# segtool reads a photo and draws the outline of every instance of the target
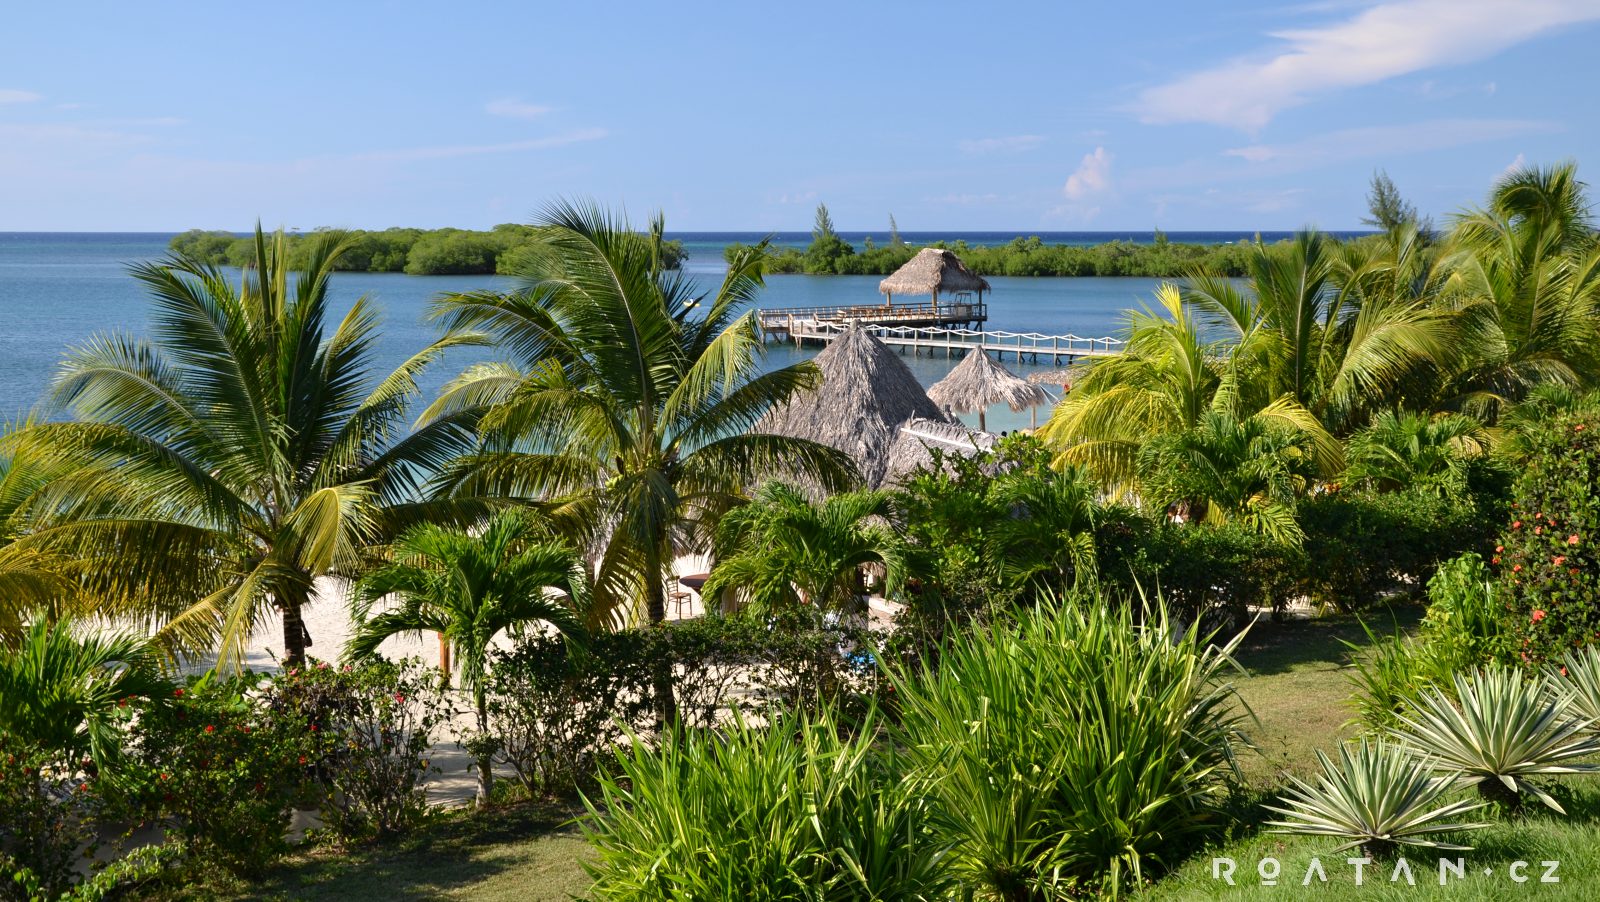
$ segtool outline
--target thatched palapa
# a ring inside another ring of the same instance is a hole
[[[892,274],[880,282],[880,292],[892,298],[896,295],[930,295],[936,303],[941,293],[974,292],[986,292],[991,289],[988,282],[974,273],[951,251],[935,248],[925,248]]]
[[[984,432],[975,432],[963,426],[945,421],[919,419],[911,419],[901,426],[896,439],[890,450],[886,481],[892,483],[900,483],[919,468],[932,467],[934,450],[942,452],[945,457],[955,456],[966,457],[993,449],[997,437]]]
[[[1087,363],[1081,363],[1064,368],[1035,372],[1029,375],[1026,379],[1028,383],[1036,385],[1052,385],[1060,387],[1067,387],[1079,381],[1088,374],[1091,364]]]
[[[980,419],[980,430],[986,431],[985,410],[996,403],[1006,403],[1013,411],[1048,403],[1053,400],[1044,390],[1015,375],[980,349],[973,349],[947,376],[928,391],[929,398],[942,407],[961,412],[978,412]]]
[[[755,430],[811,439],[847,453],[856,461],[868,486],[877,487],[884,481],[889,452],[901,424],[915,417],[946,423],[951,421],[931,400],[901,358],[858,324],[846,330],[814,359],[825,380],[817,390],[801,394],[787,404],[766,414]]]

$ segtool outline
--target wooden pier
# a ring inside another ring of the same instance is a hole
[[[997,360],[1059,365],[1081,359],[1111,357],[1121,353],[1124,341],[1110,337],[1084,337],[1071,334],[1059,335],[931,326],[884,325],[866,322],[869,331],[886,345],[899,348],[903,354],[908,347],[914,356],[937,356],[942,352],[947,359],[958,358],[973,350],[995,353]],[[851,323],[801,318],[787,318],[769,325],[763,316],[763,328],[767,337],[780,341],[791,341],[802,346],[807,343],[827,344],[850,327]]]
[[[877,326],[920,327],[955,327],[977,328],[987,321],[987,303],[958,295],[954,300],[924,303],[780,308],[759,310],[761,327],[768,333],[789,331],[793,324],[804,321],[843,324],[854,322]]]

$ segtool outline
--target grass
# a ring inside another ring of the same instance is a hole
[[[1388,883],[1393,864],[1367,867],[1364,886],[1356,887],[1349,853],[1332,853],[1338,842],[1248,830],[1196,856],[1142,894],[1152,900],[1224,899],[1229,900],[1283,899],[1308,894],[1322,898],[1495,900],[1535,893],[1540,900],[1600,899],[1600,778],[1566,778],[1557,784],[1567,818],[1539,812],[1458,839],[1476,850],[1459,854],[1467,860],[1467,876],[1441,888],[1437,853],[1413,852],[1409,858],[1417,886]],[[415,836],[396,843],[351,851],[316,851],[289,859],[257,885],[217,882],[166,890],[148,898],[163,900],[383,900],[389,902],[418,899],[549,900],[582,897],[589,883],[580,863],[591,852],[568,820],[572,813],[519,805],[485,815],[453,814]],[[1329,750],[1353,734],[1345,640],[1361,645],[1368,639],[1354,617],[1329,617],[1311,621],[1259,622],[1236,655],[1248,672],[1235,683],[1259,721],[1250,734],[1261,754],[1246,754],[1242,761],[1250,791],[1263,799],[1287,773],[1304,777],[1316,769],[1315,749]],[[1405,608],[1365,615],[1376,636],[1415,626],[1421,612]],[[1237,863],[1234,887],[1211,876],[1211,858],[1232,857]],[[1254,868],[1268,856],[1282,865],[1277,886],[1262,886]],[[1313,858],[1319,858],[1329,880],[1300,886]],[[1518,859],[1529,862],[1527,884],[1512,883],[1507,868]],[[1546,860],[1559,860],[1558,884],[1538,883]]]
[[[292,857],[273,869],[266,879],[250,885],[222,876],[177,887],[163,887],[144,898],[172,902],[208,900],[338,900],[342,902],[404,902],[408,900],[469,899],[490,902],[565,900],[584,894],[590,883],[580,864],[590,850],[570,821],[575,812],[519,804],[482,815],[461,811],[441,815],[438,822],[398,842],[350,850],[320,849]]]

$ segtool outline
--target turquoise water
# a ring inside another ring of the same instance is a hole
[[[101,331],[120,330],[141,334],[147,332],[149,303],[127,271],[128,264],[162,256],[170,234],[68,234],[0,233],[0,416],[13,417],[34,407],[43,397],[63,350]],[[1128,278],[995,278],[990,299],[990,328],[1099,336],[1115,333],[1127,308],[1148,302],[1159,280]],[[493,276],[409,276],[398,274],[338,273],[333,278],[333,301],[339,316],[361,295],[370,295],[385,314],[385,327],[376,351],[379,366],[391,368],[438,336],[435,327],[423,318],[428,304],[438,294],[507,285],[507,281]],[[774,307],[865,303],[876,299],[879,277],[779,275],[770,277],[761,304]],[[688,272],[712,287],[721,270],[720,249],[728,235],[691,236]],[[451,377],[483,352],[458,350],[423,375],[422,388],[430,398]],[[906,359],[923,385],[932,385],[949,371],[946,360]],[[1030,415],[1000,408],[988,413],[991,430],[1026,427]],[[811,353],[775,345],[768,361],[780,366]],[[1006,364],[1024,375],[1037,366]]]

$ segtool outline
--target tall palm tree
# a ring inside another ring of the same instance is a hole
[[[676,548],[705,546],[713,525],[758,479],[789,475],[839,489],[852,481],[853,467],[842,453],[808,440],[750,432],[765,412],[820,382],[820,372],[809,362],[762,372],[759,322],[747,307],[760,288],[764,245],[737,254],[717,289],[705,295],[681,273],[661,267],[659,222],[647,237],[594,207],[559,203],[544,211],[538,243],[514,291],[459,294],[441,300],[434,314],[453,332],[482,330],[509,359],[472,368],[451,384],[426,415],[428,421],[470,413],[482,416],[483,450],[458,462],[446,484],[454,491],[564,503],[576,521],[587,527],[598,558],[593,622],[640,617],[657,624],[665,619],[665,583]]]
[[[284,235],[269,238],[257,227],[252,265],[234,282],[219,268],[179,255],[131,269],[153,298],[154,339],[104,334],[69,352],[54,381],[54,398],[76,419],[30,426],[16,436],[24,447],[63,472],[42,495],[42,525],[27,541],[84,561],[85,588],[104,600],[108,612],[140,619],[176,647],[193,652],[221,648],[221,662],[236,661],[249,635],[275,609],[281,616],[286,661],[302,661],[309,639],[302,616],[318,577],[355,568],[363,546],[440,507],[423,502],[420,488],[427,476],[472,440],[471,416],[443,417],[405,436],[404,418],[418,372],[448,345],[473,340],[462,334],[424,349],[382,378],[372,378],[379,318],[370,299],[362,296],[329,331],[329,281],[346,241],[336,232],[312,238],[304,270],[291,274]]]
[[[16,735],[59,757],[55,760],[75,763],[86,753],[103,769],[112,767],[120,751],[116,714],[119,704],[134,697],[164,700],[171,697],[172,685],[161,676],[158,657],[147,641],[129,634],[81,634],[71,617],[52,622],[42,617],[33,619],[14,648],[0,649],[0,731]]]
[[[1600,248],[1583,183],[1578,180],[1574,164],[1567,163],[1548,168],[1525,168],[1509,173],[1496,183],[1487,206],[1459,217],[1451,237],[1451,276],[1445,297],[1461,321],[1468,348],[1450,371],[1440,400],[1493,424],[1503,409],[1541,384],[1592,385],[1600,375]]]
[[[393,560],[359,581],[355,597],[360,624],[347,647],[347,656],[357,660],[375,655],[382,642],[395,635],[430,631],[440,633],[454,651],[462,685],[472,696],[480,738],[489,736],[486,690],[488,650],[497,636],[543,622],[565,634],[582,632],[580,612],[587,601],[587,580],[583,558],[525,511],[502,511],[473,531],[460,531],[428,523],[403,533],[392,548]],[[479,804],[487,804],[492,788],[491,753],[486,747],[477,753]],[[398,606],[373,615],[372,609],[389,596],[398,596]]]
[[[1207,324],[1176,285],[1166,283],[1156,291],[1159,312],[1146,309],[1130,314],[1127,344],[1120,355],[1097,362],[1069,396],[1058,406],[1039,435],[1057,452],[1057,463],[1084,465],[1111,493],[1135,498],[1140,491],[1140,451],[1154,437],[1183,435],[1197,428],[1214,412],[1238,421],[1259,419],[1261,431],[1275,425],[1307,435],[1314,462],[1329,475],[1342,469],[1342,448],[1310,410],[1274,383],[1269,360],[1263,361],[1259,350],[1268,343],[1246,301],[1230,286],[1212,285],[1213,296],[1236,308],[1235,322],[1248,326],[1232,340],[1209,337]]]
[[[891,526],[892,498],[884,491],[857,491],[837,494],[815,503],[795,487],[775,482],[766,484],[748,505],[735,509],[721,520],[714,544],[716,563],[703,589],[704,598],[717,598],[730,589],[756,609],[779,614],[816,613],[829,610],[860,614],[860,568],[871,563],[885,567],[887,593],[897,592],[905,576],[903,543]]]
[[[79,580],[70,561],[25,541],[34,528],[32,512],[39,493],[55,475],[39,457],[27,448],[0,448],[0,646],[14,646],[21,640],[29,618],[36,617],[51,621],[75,614],[87,614],[89,596],[78,590]]]

